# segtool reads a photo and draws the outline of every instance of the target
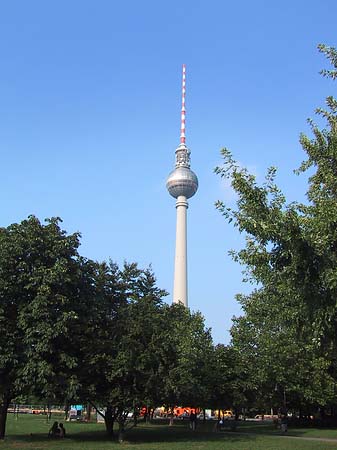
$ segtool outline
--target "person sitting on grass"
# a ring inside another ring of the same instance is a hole
[[[55,421],[49,431],[48,436],[49,437],[59,437],[60,435],[60,429],[57,421]]]
[[[59,436],[60,438],[64,438],[66,434],[66,431],[63,425],[63,423],[60,423],[59,426]]]

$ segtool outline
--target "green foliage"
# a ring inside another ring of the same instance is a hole
[[[33,216],[19,224],[15,224],[0,230],[0,338],[2,352],[0,356],[1,378],[1,386],[12,394],[33,385],[48,397],[52,394],[48,387],[52,386],[54,396],[56,384],[65,389],[71,389],[70,383],[65,382],[67,370],[76,365],[76,358],[67,349],[70,342],[69,333],[77,317],[75,305],[78,299],[77,290],[79,271],[79,264],[77,251],[79,234],[68,236],[59,228],[59,219],[52,219],[44,226]]]
[[[79,244],[79,233],[68,235],[59,226],[60,218],[54,218],[47,220],[45,225],[40,223],[36,217],[30,216],[27,220],[0,230],[0,391],[1,398],[0,433],[3,437],[6,408],[9,400],[20,394],[29,393],[37,393],[51,401],[62,400],[74,394],[77,387],[77,380],[71,373],[78,363],[72,337],[72,330],[78,318],[77,306],[81,300],[80,282],[81,278],[81,261],[77,251]]]
[[[195,407],[203,405],[208,401],[209,393],[208,373],[209,375],[213,354],[213,347],[211,335],[209,330],[205,328],[204,320],[200,313],[192,313],[180,304],[176,304],[167,309],[166,314],[165,334],[161,337],[167,341],[165,345],[169,344],[167,355],[165,358],[165,371],[161,380],[162,386],[162,398],[165,404],[169,407],[180,405],[191,406]]]
[[[122,440],[127,413],[139,411],[142,406],[154,407],[166,403],[176,405],[181,402],[199,404],[207,402],[208,388],[204,381],[212,358],[213,347],[209,330],[205,330],[204,321],[199,313],[193,314],[181,305],[169,306],[162,300],[167,292],[157,287],[155,277],[151,269],[140,269],[136,263],[125,263],[121,269],[113,261],[100,263],[82,257],[78,254],[79,234],[69,235],[59,227],[60,219],[54,217],[42,225],[36,217],[32,216],[22,222],[0,230],[0,387],[0,438],[4,436],[8,402],[14,398],[35,396],[46,402],[69,405],[75,402],[90,403],[105,409],[106,430],[112,435],[114,422],[119,423],[119,435]]]
[[[236,318],[232,329],[233,343],[244,365],[251,367],[250,376],[252,390],[260,393],[261,399],[282,403],[273,386],[282,387],[283,394],[287,393],[287,403],[297,407],[309,405],[327,405],[335,402],[336,373],[337,289],[336,255],[337,243],[336,221],[337,213],[337,101],[331,96],[326,99],[327,109],[318,108],[316,112],[326,120],[326,129],[321,130],[313,121],[309,121],[313,138],[301,134],[300,141],[307,156],[297,173],[312,169],[307,192],[308,204],[293,203],[287,204],[285,197],[275,183],[276,169],[270,167],[263,184],[259,185],[254,177],[236,163],[227,149],[222,150],[224,165],[215,169],[216,173],[229,179],[238,199],[235,209],[227,207],[223,202],[218,201],[215,207],[246,236],[246,247],[240,250],[230,252],[233,258],[245,267],[245,280],[257,286],[249,296],[237,296],[244,313],[242,317]],[[321,44],[318,49],[325,54],[332,64],[334,70],[323,70],[322,75],[335,79],[337,66],[336,49]]]

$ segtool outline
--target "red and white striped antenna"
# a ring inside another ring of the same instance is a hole
[[[181,120],[180,141],[181,144],[185,144],[186,137],[185,136],[185,117],[186,113],[185,104],[186,82],[186,69],[185,64],[183,64],[182,69],[182,99]]]

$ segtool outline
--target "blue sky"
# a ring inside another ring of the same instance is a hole
[[[242,283],[241,268],[227,255],[228,249],[241,247],[242,237],[215,211],[214,202],[221,198],[233,206],[235,199],[229,187],[213,174],[213,168],[221,162],[220,149],[225,146],[231,149],[236,159],[262,179],[267,167],[273,164],[279,168],[278,181],[290,200],[304,199],[305,178],[292,175],[304,156],[298,141],[300,131],[309,132],[306,120],[337,87],[317,73],[328,64],[315,48],[319,42],[337,46],[336,29],[337,3],[333,0],[236,1],[214,0],[203,1],[97,0],[13,1],[0,3],[0,147],[2,167],[0,180],[1,226],[20,221],[32,213],[41,218],[60,216],[67,232],[80,231],[82,236],[81,254],[97,260],[136,261],[144,268],[151,263],[160,287],[172,292],[175,233],[175,202],[166,191],[165,181],[174,164],[174,152],[180,140],[181,67],[184,62],[187,70],[186,119],[187,144],[191,150],[192,168],[199,177],[199,191],[191,200],[188,212],[189,304],[192,310],[201,310],[216,342],[228,343],[232,316],[240,313],[234,294],[250,290]]]

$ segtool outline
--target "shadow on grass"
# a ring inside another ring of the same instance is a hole
[[[177,421],[171,428],[166,420],[159,420],[149,424],[140,421],[137,427],[128,430],[125,434],[125,444],[127,449],[136,448],[138,444],[143,448],[161,448],[165,449],[174,448],[197,448],[204,449],[212,448],[220,449],[229,444],[230,448],[260,448],[258,443],[263,435],[267,438],[280,436],[281,432],[270,423],[239,422],[237,432],[231,432],[226,430],[215,433],[213,429],[216,422],[212,421],[204,423],[200,422],[196,431],[189,430],[189,421]],[[63,440],[48,438],[47,435],[49,427],[37,420],[27,418],[26,422],[18,422],[15,429],[9,434],[6,440],[8,444],[0,445],[0,449],[22,450],[26,449],[35,450],[57,449],[61,450],[90,449],[98,448],[100,449],[117,448],[117,430],[115,430],[115,439],[109,438],[105,432],[103,425],[92,423],[70,423],[66,425],[67,433],[67,438]],[[308,434],[306,429],[291,428],[287,434],[289,437],[330,438],[334,436],[315,436]],[[275,448],[293,448],[282,439]],[[30,429],[33,433],[29,434]]]
[[[254,435],[245,436],[231,432],[223,431],[216,433],[212,431],[212,426],[207,426],[201,425],[194,431],[189,429],[188,423],[178,424],[171,427],[165,424],[141,424],[136,427],[129,430],[125,433],[125,440],[130,444],[176,443],[219,442],[239,442],[243,440],[247,442],[247,439],[254,441],[255,439]],[[107,436],[105,430],[94,430],[87,429],[82,431],[78,428],[76,431],[68,433],[63,443],[69,442],[78,443],[83,442],[110,443],[117,440],[118,432],[116,429],[114,439]],[[13,434],[9,437],[11,441],[41,444],[56,443],[61,446],[61,440],[50,438],[44,433],[34,433],[30,435]]]
[[[271,422],[262,421],[260,422],[252,422],[248,421],[246,422],[241,422],[239,427],[241,432],[246,433],[252,433],[261,435],[276,436],[281,436],[285,435],[291,437],[304,437],[309,438],[332,439],[337,439],[337,429],[320,427],[313,428],[309,427],[304,427],[288,426],[288,430],[287,433],[284,433]]]

